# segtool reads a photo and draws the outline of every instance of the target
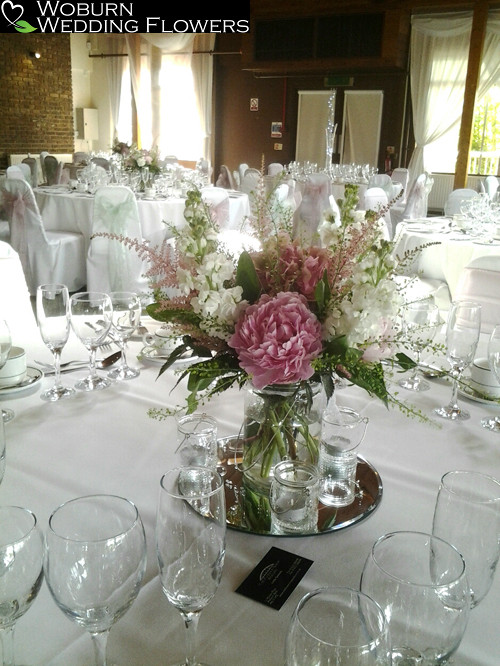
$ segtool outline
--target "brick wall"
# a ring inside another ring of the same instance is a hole
[[[0,169],[8,166],[8,155],[12,153],[39,153],[44,150],[54,153],[72,153],[74,149],[74,138],[70,38],[70,34],[38,34],[0,33]],[[30,58],[29,52],[40,51],[41,59]]]

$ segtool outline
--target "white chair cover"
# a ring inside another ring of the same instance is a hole
[[[490,175],[485,178],[483,182],[484,190],[490,199],[490,202],[494,200],[497,194],[500,183],[500,179],[493,175]]]
[[[44,160],[45,171],[46,175],[46,181],[48,185],[60,184],[62,173],[63,167],[63,163],[58,160],[55,156],[51,155],[47,155]]]
[[[364,209],[369,210],[378,211],[387,206],[389,200],[387,194],[382,188],[376,187],[368,187],[364,194]],[[393,232],[390,211],[387,211],[380,217],[384,219],[387,229],[388,238],[392,240]]]
[[[387,174],[375,174],[370,177],[368,184],[368,188],[381,188],[386,193],[388,202],[392,197],[392,182],[391,177]]]
[[[233,170],[232,174],[233,178],[234,186],[235,184],[235,189],[239,190],[240,188],[241,182],[240,175],[238,170]]]
[[[77,151],[73,153],[73,163],[76,165],[87,164],[89,161],[89,154],[85,152],[81,151]]]
[[[284,168],[282,164],[278,163],[271,163],[270,165],[269,163],[267,174],[271,176],[274,176],[279,174],[283,172]]]
[[[249,195],[253,192],[255,192],[261,175],[259,170],[254,168],[247,168],[245,173],[241,180],[240,187],[240,191],[241,191]]]
[[[307,176],[302,193],[302,199],[294,215],[293,228],[293,234],[294,238],[299,238],[305,243],[309,243],[313,245],[319,244],[319,240],[317,230],[320,224],[323,220],[326,212],[330,210],[331,180],[327,174],[319,173],[315,173]]]
[[[110,163],[109,159],[102,157],[93,157],[91,161],[95,165],[104,169],[109,172],[110,167]]]
[[[29,156],[23,159],[22,163],[28,166],[30,170],[30,183],[33,188],[37,187],[38,183],[38,164],[35,158]]]
[[[87,256],[87,290],[108,293],[112,291],[130,291],[143,296],[148,290],[148,283],[144,275],[147,266],[134,250],[127,247],[118,240],[99,237],[91,239]],[[136,239],[139,243],[143,242],[136,198],[131,189],[124,186],[103,186],[96,191],[93,209],[92,233],[109,233]]]
[[[0,316],[7,321],[12,336],[13,344],[23,346],[33,340],[33,336],[38,336],[36,320],[30,298],[30,294],[27,285],[19,255],[10,244],[0,241]]]
[[[240,163],[238,167],[238,169],[240,177],[240,182],[242,181],[245,174],[249,167],[249,164],[245,163]]]
[[[25,174],[24,172],[20,167],[20,165],[13,165],[6,168],[6,177],[9,178],[19,178],[25,180],[26,180]]]
[[[401,183],[403,190],[403,194],[401,198],[398,202],[399,205],[406,203],[408,195],[409,174],[409,170],[406,168],[398,167],[393,170],[391,177],[392,183]]]
[[[498,256],[491,255],[477,258],[465,267],[461,272],[454,295],[454,300],[472,300],[481,304],[481,333],[491,333],[494,327],[500,323],[500,262]]]
[[[463,201],[472,198],[479,198],[481,194],[470,188],[459,188],[452,191],[448,196],[444,206],[444,213],[446,216],[450,216],[461,213],[461,206]]]
[[[10,243],[19,255],[30,294],[35,294],[37,286],[42,283],[55,282],[66,284],[71,292],[82,288],[86,284],[85,266],[85,243],[82,233],[45,231],[42,218],[31,187],[25,180],[14,178],[6,178],[1,187],[4,204],[9,220],[11,233]]]
[[[424,218],[427,216],[428,204],[428,196],[432,188],[434,182],[431,176],[427,173],[423,173],[417,178],[408,195],[407,202],[403,212],[403,219],[413,219]]]
[[[227,189],[218,187],[206,187],[201,189],[202,200],[209,206],[212,215],[221,230],[229,227],[230,215],[230,208],[229,193]]]
[[[231,173],[229,169],[226,165],[221,165],[219,175],[216,182],[216,186],[222,188],[234,190],[236,189],[234,181]]]
[[[49,155],[50,154],[46,151],[41,151],[40,154],[40,161],[41,169],[42,173],[43,183],[47,183],[47,175],[45,167],[45,157]]]

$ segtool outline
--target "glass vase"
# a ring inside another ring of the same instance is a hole
[[[269,532],[271,527],[271,512],[269,502],[269,495],[274,465],[283,460],[302,460],[314,464],[318,462],[319,442],[322,414],[327,404],[327,399],[321,383],[303,382],[299,383],[274,385],[258,390],[251,386],[247,387],[245,398],[245,411],[243,427],[242,492],[241,501],[244,521],[248,529],[258,532]]]

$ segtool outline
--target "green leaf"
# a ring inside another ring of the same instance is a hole
[[[23,33],[29,33],[37,30],[38,29],[32,26],[26,21],[21,19],[21,20],[17,21],[14,27],[18,32]]]
[[[256,302],[260,296],[261,290],[259,281],[255,267],[250,255],[247,251],[243,251],[240,256],[238,262],[236,274],[236,284],[242,287],[243,291],[242,297],[250,303]]]
[[[331,297],[331,292],[330,287],[328,281],[328,277],[325,269],[322,279],[317,283],[315,288],[314,295],[318,311],[320,318],[324,312],[327,305]]]
[[[398,365],[404,370],[408,370],[413,368],[418,364],[405,354],[401,352],[395,355]]]

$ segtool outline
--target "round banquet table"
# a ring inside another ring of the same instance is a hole
[[[35,195],[44,223],[45,229],[53,231],[69,231],[82,233],[88,245],[92,230],[93,195],[85,193],[78,193],[65,187],[54,186],[34,189]],[[166,199],[138,199],[138,208],[143,239],[148,241],[153,245],[160,244],[165,238],[170,236],[167,224],[180,228],[185,224],[184,212],[185,206],[185,198],[177,197],[173,197]],[[229,205],[230,209],[229,218],[229,229],[236,229],[240,228],[246,216],[250,215],[250,207],[248,195],[238,192],[230,192]]]
[[[406,253],[420,248],[413,261],[406,266],[404,272],[407,275],[417,274],[421,277],[446,282],[450,292],[451,299],[453,299],[459,276],[465,266],[478,257],[487,256],[497,256],[500,263],[500,239],[496,239],[491,243],[482,242],[479,238],[470,237],[459,231],[450,230],[450,218],[442,218],[432,217],[421,220],[414,220],[400,223],[397,228],[394,239],[394,254],[401,258]]]
[[[440,477],[450,469],[473,469],[500,477],[500,435],[482,429],[479,422],[484,415],[498,413],[499,405],[466,401],[472,419],[462,423],[441,421],[432,425],[405,416],[397,409],[387,410],[380,402],[354,386],[337,390],[337,403],[354,408],[370,419],[361,453],[382,476],[383,494],[379,506],[366,519],[338,531],[311,537],[290,538],[253,535],[229,529],[223,578],[214,600],[201,612],[198,656],[213,666],[251,665],[282,666],[285,633],[293,609],[304,593],[324,585],[359,586],[360,574],[371,545],[382,534],[396,530],[430,531],[434,504]],[[161,474],[177,464],[175,419],[157,420],[147,416],[148,408],[180,405],[186,393],[184,381],[176,388],[175,368],[158,378],[159,365],[147,359],[138,360],[142,342],[130,341],[128,361],[141,369],[140,377],[93,394],[79,393],[72,399],[53,404],[41,401],[39,393],[54,380],[46,376],[26,392],[0,393],[0,401],[15,410],[15,419],[6,425],[7,451],[5,478],[0,485],[0,502],[32,508],[45,531],[51,511],[61,503],[76,496],[101,492],[122,495],[135,502],[144,521],[148,548],[148,565],[141,592],[129,611],[112,627],[108,645],[108,660],[128,666],[159,666],[183,658],[184,636],[180,614],[167,603],[160,586],[154,543],[155,513]],[[45,582],[28,613],[18,621],[15,635],[17,662],[34,666],[82,666],[94,663],[90,636],[67,619],[52,600]],[[309,558],[314,562],[279,612],[238,594],[235,590],[272,546]],[[463,641],[452,662],[454,666],[498,666],[500,651],[498,609],[500,602],[500,577],[497,573],[490,593],[472,612]],[[203,407],[217,419],[221,438],[238,433],[243,414],[243,394],[234,388]],[[449,400],[452,389],[445,379],[433,380],[431,390],[417,394],[400,390],[399,397],[419,407],[426,415]],[[35,366],[34,359],[50,362],[51,357],[35,328],[26,326],[14,342],[27,348],[29,366]],[[73,336],[63,352],[63,360],[87,358],[85,350]],[[73,385],[85,371],[62,375],[66,384]],[[156,322],[143,322],[153,331]]]

